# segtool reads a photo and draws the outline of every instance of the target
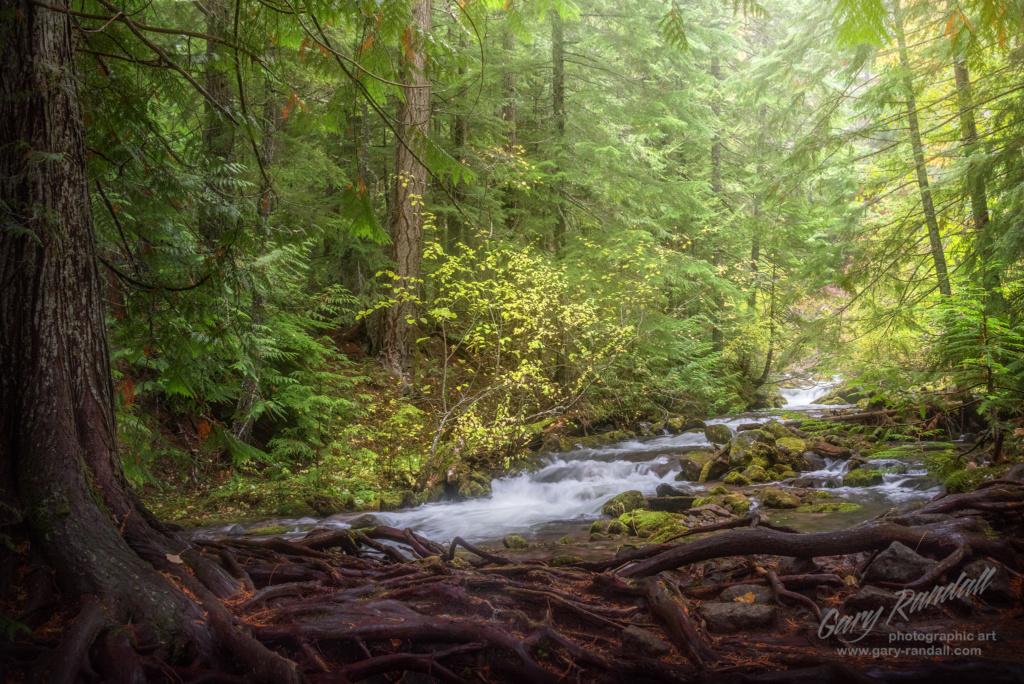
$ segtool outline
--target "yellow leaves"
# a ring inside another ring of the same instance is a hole
[[[748,592],[745,594],[734,598],[734,602],[747,603],[754,603],[756,597],[753,592]]]

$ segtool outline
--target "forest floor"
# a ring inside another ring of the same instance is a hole
[[[243,588],[220,600],[238,624],[269,649],[297,663],[303,677],[312,682],[394,681],[404,673],[423,673],[443,683],[481,682],[912,681],[940,675],[1000,682],[1024,678],[1024,605],[1021,600],[1024,483],[1003,479],[962,494],[940,495],[916,510],[892,513],[839,532],[805,533],[773,524],[757,512],[741,517],[722,512],[717,522],[695,528],[674,543],[629,545],[596,561],[569,556],[519,560],[512,552],[493,553],[456,539],[447,548],[406,530],[383,527],[356,530],[314,529],[299,541],[222,539],[199,542],[201,554],[222,559]],[[132,628],[125,640],[100,639],[83,647],[80,681],[246,682],[257,676],[242,670],[213,670],[161,660],[159,645],[146,643],[144,628]],[[45,602],[28,611],[39,592],[29,575],[14,578],[20,605],[0,605],[0,613],[19,615],[33,635],[16,634],[2,649],[12,681],[46,681],[47,653],[61,646],[73,614]],[[909,602],[905,591],[931,593],[931,604]],[[962,595],[940,596],[935,587],[959,586]]]

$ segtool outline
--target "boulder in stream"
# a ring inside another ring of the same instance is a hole
[[[654,543],[660,543],[689,529],[680,520],[678,515],[666,512],[635,510],[619,517],[618,522],[624,524],[629,533],[649,540]]]
[[[785,509],[788,508],[796,508],[800,505],[800,501],[794,496],[776,487],[767,487],[762,492],[761,496],[762,504],[767,508]]]
[[[646,505],[646,499],[640,491],[636,490],[632,490],[622,493],[608,500],[603,506],[601,511],[603,515],[617,516],[635,510],[644,508]]]
[[[690,496],[695,493],[693,489],[685,486],[681,487],[672,486],[666,483],[661,483],[656,489],[656,497],[673,497]]]
[[[772,479],[766,470],[761,465],[751,465],[743,471],[742,476],[753,483],[761,483],[768,482]]]
[[[728,444],[735,434],[733,430],[728,426],[724,424],[714,424],[705,426],[704,434],[707,440],[715,444]]]
[[[747,486],[751,484],[751,480],[741,473],[734,471],[728,474],[723,480],[725,484],[737,486]]]
[[[843,485],[849,487],[869,487],[881,484],[884,480],[884,474],[880,471],[876,469],[862,468],[857,468],[847,473],[843,478]]]
[[[666,421],[666,429],[672,434],[681,434],[690,430],[706,428],[706,423],[698,419],[688,419],[681,416],[676,416]]]
[[[690,458],[680,458],[679,463],[681,470],[676,476],[676,481],[698,481],[700,476],[703,465]]]
[[[528,548],[529,544],[520,535],[508,535],[503,540],[503,545],[510,550],[519,550]]]

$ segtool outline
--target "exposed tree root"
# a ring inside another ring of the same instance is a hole
[[[974,557],[996,558],[1012,571],[1024,570],[1012,539],[1001,538],[993,529],[1019,528],[1019,513],[1005,505],[1024,501],[1024,488],[1018,483],[1000,483],[971,492],[937,498],[913,514],[872,521],[840,532],[806,534],[770,523],[757,514],[692,529],[686,536],[704,535],[686,543],[667,543],[626,550],[606,559],[553,568],[540,561],[518,561],[456,538],[447,548],[409,531],[385,527],[362,530],[315,531],[298,541],[225,539],[194,543],[176,556],[153,556],[151,562],[202,609],[201,631],[209,641],[185,649],[198,659],[186,665],[166,660],[169,650],[146,636],[154,631],[146,625],[129,625],[101,599],[88,599],[48,651],[23,638],[0,650],[0,657],[16,662],[29,682],[172,681],[183,682],[354,682],[417,671],[439,682],[601,682],[792,681],[897,682],[931,670],[926,661],[902,670],[868,669],[815,650],[818,640],[800,627],[808,609],[820,622],[825,605],[800,592],[812,589],[838,598],[851,590],[842,578],[867,565],[858,554],[881,550],[896,540],[940,561],[906,587],[921,588],[946,580]],[[792,635],[721,641],[705,630],[701,603],[738,584],[771,585],[778,611],[792,616],[777,626]],[[831,571],[779,577],[769,557],[832,557]],[[656,657],[625,647],[625,629],[638,627],[663,637],[674,649]],[[1019,671],[1015,662],[975,661],[975,665],[954,664],[966,672],[984,672],[989,682],[1007,681]],[[715,584],[700,584],[699,563],[758,554],[756,561],[733,562]],[[799,644],[797,651],[770,647],[771,643]],[[40,600],[25,603],[35,614]]]

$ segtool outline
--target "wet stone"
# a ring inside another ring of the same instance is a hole
[[[622,631],[622,652],[628,655],[659,656],[668,654],[671,650],[671,646],[653,633],[633,625],[631,625]]]
[[[702,609],[702,614],[707,624],[708,630],[715,633],[729,633],[749,630],[772,625],[775,619],[775,610],[773,606],[756,603],[744,603],[732,602],[730,603],[706,603]]]
[[[914,551],[901,543],[894,541],[885,551],[881,552],[867,568],[864,575],[864,581],[869,582],[883,581],[904,584],[917,580],[926,573],[936,562],[919,555]]]
[[[987,603],[1002,605],[1014,605],[1017,601],[1017,597],[1011,585],[1011,580],[1008,572],[1002,564],[985,559],[979,559],[967,565],[963,570],[968,579],[979,579],[988,571],[994,570],[986,587],[980,595],[981,599]]]
[[[813,573],[819,569],[816,564],[811,558],[781,557],[777,569],[777,574],[782,575],[793,575]]]
[[[773,591],[768,587],[764,585],[735,585],[737,586],[728,587],[718,596],[717,601],[721,603],[731,603],[735,602],[764,604],[773,602],[774,596]],[[753,594],[753,601],[736,601],[737,598],[745,598],[747,594]]]

